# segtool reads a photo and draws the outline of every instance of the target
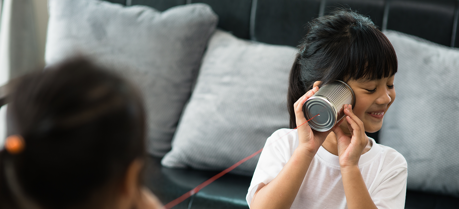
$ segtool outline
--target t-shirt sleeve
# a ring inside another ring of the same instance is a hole
[[[407,179],[407,163],[404,157],[399,153],[393,149],[386,147],[388,148],[386,156],[384,159],[383,166],[378,178],[378,182],[379,182],[371,193],[372,198],[374,202],[378,209],[403,209],[405,204],[406,193]]]
[[[250,208],[250,206],[252,199],[260,184],[261,183],[267,184],[273,180],[279,173],[283,168],[290,158],[294,150],[298,146],[297,137],[297,131],[290,129],[280,129],[273,133],[267,140],[264,147],[259,159],[250,185],[248,191],[246,198],[248,204]]]

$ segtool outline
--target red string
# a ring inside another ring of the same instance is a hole
[[[216,180],[234,169],[243,163],[257,155],[257,154],[261,153],[264,148],[263,148],[241,160],[230,167],[222,171],[204,182],[199,185],[193,189],[187,192],[178,198],[170,202],[164,206],[167,209],[169,209],[177,205],[191,196],[195,194],[208,185]],[[291,133],[293,131],[299,127],[305,124],[320,114],[317,114],[317,115],[311,118],[305,122],[299,125],[295,128],[279,138],[280,139]],[[271,145],[269,144],[264,147]]]

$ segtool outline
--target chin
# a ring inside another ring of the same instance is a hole
[[[378,125],[375,124],[371,126],[367,127],[366,125],[365,129],[365,132],[370,133],[374,133],[378,131],[382,128],[382,123]]]
[[[367,133],[374,133],[380,130],[381,129],[377,129],[373,130],[367,130],[369,131],[366,130]]]

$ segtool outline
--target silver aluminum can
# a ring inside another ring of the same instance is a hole
[[[315,130],[319,132],[324,132],[328,131],[333,128],[335,124],[339,122],[344,116],[344,108],[343,108],[345,104],[351,104],[353,108],[356,100],[354,92],[350,86],[344,82],[338,80],[338,81],[322,86],[317,92],[304,103],[303,108],[303,112],[307,120],[313,118],[312,120],[308,122],[310,127]],[[315,118],[312,117],[316,116]]]

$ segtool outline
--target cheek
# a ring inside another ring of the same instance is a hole
[[[354,108],[353,109],[354,114],[362,120],[365,115],[366,112],[369,106],[368,102],[365,102],[368,100],[365,97],[356,95],[356,103]]]
[[[353,111],[355,115],[361,119],[362,120],[365,114],[366,110],[366,109],[356,104],[356,106]]]

